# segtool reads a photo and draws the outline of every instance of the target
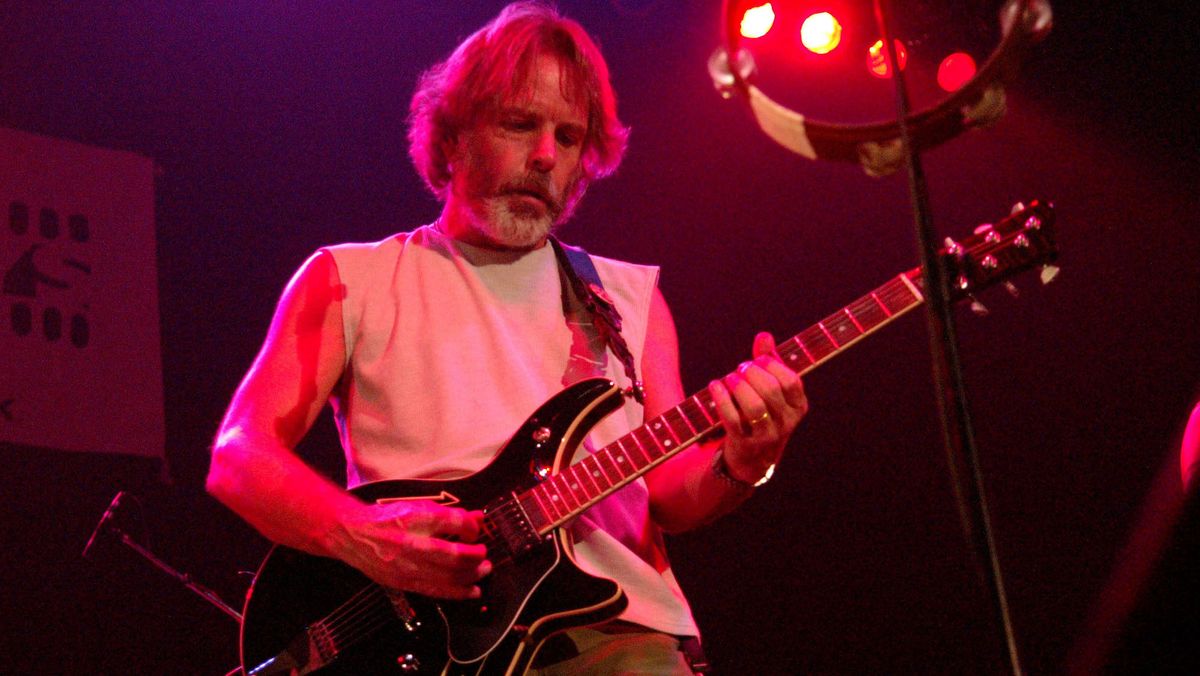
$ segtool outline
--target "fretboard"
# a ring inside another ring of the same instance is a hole
[[[715,405],[707,389],[693,395],[671,409],[516,497],[534,527],[542,535],[572,519],[603,498],[631,482],[690,445],[721,429]],[[795,336],[777,345],[777,351],[784,364],[803,375],[923,302],[921,271],[917,268],[898,276]]]

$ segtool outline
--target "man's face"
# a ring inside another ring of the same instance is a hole
[[[587,115],[583,106],[563,97],[559,61],[543,56],[537,60],[524,91],[516,92],[495,111],[462,132],[451,150],[451,199],[456,212],[466,217],[467,235],[482,244],[517,249],[531,248],[540,245],[555,224],[569,216],[572,205],[568,203],[581,176],[580,161],[582,146],[587,130]]]

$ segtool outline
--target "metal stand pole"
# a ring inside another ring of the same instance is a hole
[[[144,558],[157,568],[178,581],[186,587],[235,620],[240,623],[242,619],[242,615],[226,603],[212,590],[195,581],[188,573],[178,571],[141,545],[120,529],[114,527],[113,531],[118,535],[121,542]]]
[[[890,0],[874,0],[876,18],[886,51],[889,71],[895,80],[898,123],[909,175],[910,198],[913,205],[915,226],[925,277],[932,362],[945,445],[964,529],[982,568],[994,601],[994,610],[1002,628],[1012,674],[1018,676],[1022,674],[999,563],[995,549],[970,417],[966,399],[948,290],[945,263],[939,255],[929,208],[927,186],[919,155],[913,145],[907,123],[909,104],[904,78],[900,69],[889,23]],[[963,477],[960,468],[964,464],[970,477]]]

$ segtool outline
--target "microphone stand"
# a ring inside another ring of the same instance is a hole
[[[176,570],[140,544],[127,534],[118,528],[113,527],[113,531],[118,535],[121,542],[137,553],[163,572],[177,580],[190,590],[216,607],[239,623],[242,621],[242,615],[226,603],[213,591],[194,580],[190,574]]]
[[[898,124],[908,170],[910,197],[912,201],[916,234],[925,275],[931,356],[945,446],[961,520],[978,562],[986,561],[987,565],[981,566],[990,590],[996,616],[1002,629],[1011,672],[1015,676],[1022,675],[1015,637],[992,533],[972,425],[966,400],[954,322],[949,295],[945,261],[939,254],[932,225],[927,184],[918,152],[914,147],[908,126],[909,104],[905,81],[898,60],[889,22],[891,5],[890,0],[874,0],[876,19],[887,54],[887,63],[895,82]],[[959,469],[964,464],[970,477],[963,477]]]
[[[139,543],[121,529],[110,523],[120,503],[127,494],[121,490],[113,500],[95,528],[82,553],[83,558],[89,558],[89,553],[98,538],[105,530],[110,530],[118,536],[121,542],[160,570],[181,583],[187,588],[238,622],[242,622],[242,615],[226,603],[213,591],[194,580],[190,574],[175,569]]]

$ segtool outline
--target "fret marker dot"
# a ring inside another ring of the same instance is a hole
[[[667,440],[662,444],[666,447],[670,447],[672,444],[673,443],[669,440]]]
[[[556,495],[551,495],[551,500],[554,501],[558,501],[559,499],[560,498]]]
[[[597,469],[597,471],[593,471],[593,473],[592,473],[594,477],[600,477],[600,473],[601,474]]]
[[[795,361],[798,359],[798,355],[794,354],[792,354],[788,357],[790,361]]]
[[[578,490],[578,485],[574,483],[573,482],[570,486],[572,490]]]
[[[619,463],[623,463],[625,460],[624,456],[616,456],[617,462]]]

